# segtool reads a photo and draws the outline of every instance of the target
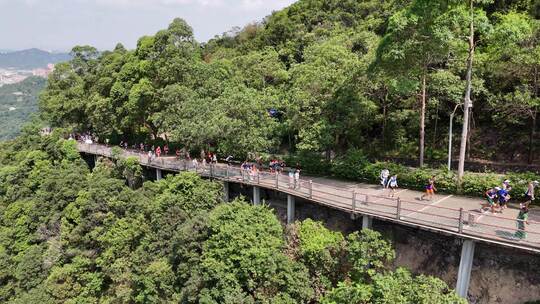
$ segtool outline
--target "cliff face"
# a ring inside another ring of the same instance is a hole
[[[481,243],[476,243],[468,300],[472,304],[489,304],[493,303],[516,304],[521,304],[540,300],[540,255],[531,254],[517,250]],[[373,229],[380,232],[393,241],[396,252],[395,267],[402,266],[408,268],[416,274],[432,275],[441,278],[453,288],[456,284],[461,252],[462,241],[456,238],[418,229],[397,225],[388,222],[373,220]],[[323,221],[330,228],[348,233],[361,228],[361,220],[352,220],[349,214],[297,199],[295,219],[302,220],[308,218]],[[262,191],[262,198],[274,209],[282,222],[286,223],[286,196],[270,191]],[[249,197],[251,188],[246,188],[236,189],[235,194],[242,194]]]
[[[486,304],[491,303],[523,303],[540,300],[540,255],[531,254],[516,250],[481,243],[476,244],[468,298],[470,303]],[[415,273],[433,275],[441,278],[451,286],[455,286],[460,259],[461,249],[461,240],[449,236],[445,236],[417,229],[405,227],[379,221],[374,221],[374,229],[383,233],[392,239],[396,250],[395,266],[406,266]]]

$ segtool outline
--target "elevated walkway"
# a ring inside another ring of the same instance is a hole
[[[137,157],[142,166],[157,169],[157,177],[161,176],[161,170],[175,172],[192,171],[202,176],[220,180],[280,191],[294,197],[302,198],[312,202],[350,213],[354,216],[362,216],[366,219],[376,218],[380,220],[389,221],[449,235],[453,235],[467,241],[485,242],[500,246],[504,246],[535,253],[540,253],[540,222],[531,221],[526,225],[527,239],[517,240],[513,236],[517,229],[516,220],[518,209],[506,209],[503,214],[480,213],[479,209],[483,199],[451,195],[435,195],[434,201],[424,201],[418,200],[422,193],[406,189],[397,189],[394,199],[388,196],[389,192],[373,185],[342,181],[326,178],[301,178],[299,184],[295,186],[286,175],[267,172],[263,172],[253,175],[242,170],[238,167],[221,164],[194,167],[191,162],[173,157],[162,157],[150,160],[148,156],[137,151],[122,150],[122,157]],[[107,157],[113,157],[112,148],[103,145],[78,143],[79,152]],[[294,199],[289,209],[294,210]]]

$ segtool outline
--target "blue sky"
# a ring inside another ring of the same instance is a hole
[[[184,18],[194,29],[196,40],[203,42],[236,26],[242,26],[254,21],[259,21],[273,11],[290,5],[296,0],[0,0],[0,49],[10,49],[14,50],[35,47],[47,50],[69,50],[73,46],[79,44],[89,44],[102,50],[112,49],[119,41],[129,48],[135,47],[138,38],[144,35],[151,35],[164,28],[176,17]]]

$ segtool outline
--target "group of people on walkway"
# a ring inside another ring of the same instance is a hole
[[[398,185],[397,178],[397,174],[390,175],[390,171],[389,170],[385,168],[385,169],[381,170],[380,177],[380,183],[381,185],[383,190],[385,189],[389,189],[388,197],[394,197],[396,190],[399,186]]]
[[[485,194],[487,202],[481,205],[481,212],[484,213],[489,209],[493,214],[503,212],[501,211],[507,208],[507,204],[510,199],[510,192],[512,188],[509,180],[505,180],[500,187],[495,187],[487,190]],[[517,241],[525,239],[527,235],[525,227],[529,224],[528,218],[529,216],[529,206],[535,199],[535,188],[539,186],[539,181],[530,181],[527,186],[524,196],[524,200],[520,204],[520,210],[517,216],[516,221],[517,230],[512,237]],[[499,211],[496,211],[497,207]]]
[[[487,202],[482,205],[480,211],[483,213],[490,209],[493,214],[497,212],[495,209],[499,209],[498,210],[498,213],[502,213],[503,210],[507,208],[507,204],[511,197],[510,194],[512,188],[509,180],[505,180],[502,185],[488,189],[485,193],[486,198]]]
[[[505,180],[501,186],[494,187],[489,189],[485,192],[486,199],[486,203],[482,204],[481,208],[481,212],[483,213],[490,209],[492,213],[502,213],[503,210],[507,208],[507,204],[511,198],[510,193],[512,190],[509,180]],[[520,204],[520,206],[528,208],[531,203],[535,198],[535,188],[538,187],[539,183],[538,181],[530,181],[527,186],[526,191],[524,195],[524,200]]]
[[[511,197],[510,194],[512,190],[511,182],[508,180],[504,180],[501,186],[494,187],[487,190],[485,194],[487,202],[481,205],[480,212],[483,214],[489,210],[494,214],[497,213],[502,213],[507,207]],[[528,218],[529,216],[529,206],[535,199],[535,188],[539,186],[539,181],[530,181],[527,186],[524,196],[524,200],[520,204],[520,209],[516,219],[517,230],[513,235],[513,239],[518,241],[525,239],[527,234],[525,228],[526,224],[529,224]],[[389,169],[384,168],[380,173],[380,183],[383,189],[389,189],[388,197],[389,196],[393,197],[398,186],[397,179],[397,174],[390,175]],[[434,194],[437,190],[435,186],[435,175],[429,178],[425,188],[425,193],[418,199],[422,200],[427,197],[429,200],[433,200]]]

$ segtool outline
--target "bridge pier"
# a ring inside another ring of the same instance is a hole
[[[260,187],[254,186],[253,187],[253,204],[255,205],[259,205],[261,203],[260,196]]]
[[[464,240],[462,247],[461,257],[460,262],[456,286],[456,292],[461,298],[466,298],[468,293],[470,279],[475,248],[475,242],[472,240]]]
[[[156,167],[156,180],[158,181],[162,179],[163,177],[162,178],[162,173],[161,169],[157,169]]]
[[[287,197],[287,224],[291,224],[294,222],[295,218],[295,197],[292,195],[288,194]]]
[[[224,202],[229,202],[229,183],[228,181],[224,181],[223,184],[223,198]]]
[[[372,229],[372,217],[367,215],[363,215],[362,218],[362,229]]]

